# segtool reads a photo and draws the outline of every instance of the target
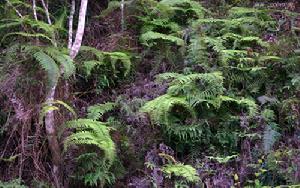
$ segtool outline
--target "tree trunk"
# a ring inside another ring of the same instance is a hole
[[[70,56],[73,60],[75,58],[78,53],[81,46],[83,35],[84,35],[85,23],[86,12],[87,8],[88,0],[81,0],[81,4],[79,12],[78,26],[77,29],[75,40],[70,51]]]
[[[52,23],[49,12],[48,7],[48,6],[45,2],[44,0],[41,0],[43,8],[44,8],[47,19],[49,25],[53,24]]]
[[[37,13],[36,8],[36,0],[33,0],[32,5],[33,3],[32,7],[33,5],[33,12],[35,20],[38,21]]]
[[[73,42],[73,19],[75,11],[75,0],[72,0],[71,7],[71,9],[69,19],[69,34],[68,38],[69,36],[68,43],[68,49],[71,50]]]
[[[60,171],[61,165],[61,151],[57,137],[57,130],[56,132],[54,113],[55,112],[51,111],[46,114],[45,121],[46,132],[50,151],[51,151],[52,161],[53,164],[52,169],[52,173],[55,185],[56,188],[58,188],[62,187],[62,178],[61,180],[62,175]],[[57,86],[57,82],[51,89],[48,94],[46,98],[46,102],[50,102],[54,100],[55,92]]]

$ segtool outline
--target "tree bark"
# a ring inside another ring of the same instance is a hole
[[[61,165],[61,151],[57,137],[57,131],[55,125],[54,111],[51,111],[46,114],[45,121],[46,132],[48,140],[49,148],[51,152],[52,162],[53,163],[52,170],[53,177],[55,185],[56,188],[58,188],[62,187],[62,178],[61,180],[62,175],[60,171]],[[50,89],[50,90],[46,98],[46,102],[50,102],[54,100],[57,83]]]
[[[78,53],[81,46],[82,40],[84,34],[85,24],[85,20],[87,8],[88,0],[81,0],[81,3],[79,13],[78,25],[76,35],[75,40],[70,51],[70,56],[73,60],[75,58]]]
[[[68,43],[68,49],[71,50],[73,42],[73,19],[75,11],[75,0],[72,0],[71,7],[71,9],[69,19],[69,34],[68,38],[69,36]]]
[[[47,6],[44,0],[41,0],[42,4],[46,14],[47,20],[49,25],[53,24],[52,23],[49,12],[48,8],[48,4]]]
[[[36,0],[33,0],[32,5],[33,3],[32,7],[33,5],[33,12],[35,20],[38,21],[36,7]]]

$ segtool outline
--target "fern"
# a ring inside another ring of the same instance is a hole
[[[89,106],[87,112],[88,110],[88,113],[87,118],[90,119],[97,120],[101,118],[105,113],[110,111],[114,109],[115,107],[115,103],[108,102],[108,103],[103,104],[99,104],[91,106]]]
[[[13,33],[9,33],[5,35],[4,35],[1,41],[2,44],[4,40],[8,37],[14,35],[21,36],[27,38],[31,38],[35,37],[36,38],[40,38],[45,39],[52,44],[55,45],[55,41],[46,35],[41,33],[33,33],[17,32],[11,32]]]
[[[66,122],[66,127],[69,128],[73,128],[77,131],[76,132],[72,134],[65,140],[64,145],[65,150],[66,150],[72,145],[93,145],[100,149],[104,154],[104,159],[108,161],[111,163],[113,162],[116,154],[115,153],[115,145],[110,136],[109,132],[110,128],[107,127],[106,124],[101,122],[89,119],[79,119],[75,120]]]
[[[112,185],[115,181],[115,177],[113,173],[111,171],[111,164],[109,164],[104,160],[101,158],[99,158],[98,154],[93,152],[94,153],[87,153],[81,154],[77,159],[78,164],[79,162],[79,166],[82,171],[77,172],[76,175],[78,179],[83,180],[85,185],[93,186],[97,186],[100,181],[101,186],[107,184]]]
[[[159,41],[163,41],[164,42],[173,44],[173,43],[179,46],[184,46],[184,40],[183,40],[180,38],[173,36],[164,34],[151,31],[148,32],[143,34],[142,34],[140,38],[141,42],[145,45],[151,47],[156,45]]]
[[[210,99],[217,96],[222,94],[224,90],[223,85],[223,79],[222,75],[218,72],[214,72],[216,73],[197,74],[183,75],[177,75],[177,76],[170,84],[170,86],[168,90],[168,94],[172,96],[182,96],[186,97],[187,101],[193,106],[197,105],[198,103],[203,101],[207,99]],[[164,74],[160,74],[160,79],[164,78]],[[169,75],[168,73],[167,76]]]
[[[233,18],[250,17],[260,17],[262,19],[270,19],[270,18],[267,11],[265,10],[253,8],[241,7],[232,7],[228,12],[230,17]]]
[[[100,51],[95,48],[92,47],[82,46],[80,50],[81,54],[85,57],[87,57],[83,60],[83,65],[86,75],[89,76],[91,75],[92,71],[98,67],[103,66],[109,66],[111,67],[106,67],[111,69],[115,76],[117,71],[116,67],[120,62],[122,66],[122,67],[120,71],[122,71],[123,75],[126,76],[128,75],[131,69],[131,57],[125,53],[121,52],[106,52]],[[89,60],[86,59],[91,59]]]
[[[69,78],[71,76],[75,73],[75,65],[69,55],[64,54],[55,48],[49,47],[47,49],[46,47],[44,51],[48,54],[57,62],[62,66],[63,72],[65,78]]]
[[[45,71],[47,72],[47,74],[49,86],[51,88],[56,84],[60,76],[60,73],[59,68],[55,61],[48,55],[45,53],[41,51],[40,51],[38,52],[37,52],[33,55],[34,57]]]
[[[12,180],[8,182],[4,182],[0,181],[0,187],[7,188],[27,188],[27,186],[23,185],[22,184],[21,180],[19,179],[14,179],[16,180]]]
[[[185,118],[189,117],[192,119],[196,117],[195,111],[194,110],[185,99],[184,97],[173,97],[169,95],[163,95],[153,100],[148,102],[142,107],[140,111],[149,113],[150,116],[154,123],[167,125],[171,126],[176,124],[173,123],[180,121],[184,121]],[[176,111],[177,107],[180,110]],[[178,116],[177,118],[176,116],[176,112]],[[174,115],[173,113],[175,113],[175,117]],[[182,112],[184,111],[185,113]]]
[[[168,164],[162,167],[162,171],[165,173],[168,178],[171,178],[172,176],[184,178],[187,181],[191,183],[196,183],[200,181],[200,179],[197,173],[196,169],[189,165],[186,165],[178,163],[176,164]]]
[[[39,122],[41,123],[43,118],[44,118],[46,114],[52,111],[57,111],[61,109],[57,106],[59,105],[62,106],[70,112],[71,112],[74,117],[77,118],[77,115],[74,109],[69,105],[62,101],[58,100],[53,100],[55,101],[46,101],[46,102],[42,104],[42,108],[40,113]]]
[[[190,0],[163,0],[158,3],[169,7],[171,7],[171,9],[175,10],[175,13],[177,10],[177,17],[185,17],[186,15],[194,15],[196,19],[199,19],[204,17],[206,12],[207,14],[209,11],[202,7],[198,2]],[[182,14],[178,14],[179,10]],[[192,16],[190,16],[191,19]]]

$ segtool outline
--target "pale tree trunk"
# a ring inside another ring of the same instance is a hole
[[[48,4],[46,4],[44,0],[41,0],[43,8],[44,8],[46,14],[47,20],[49,25],[53,24],[52,23],[49,12],[48,8]]]
[[[38,21],[36,7],[36,0],[33,0],[32,5],[33,3],[32,7],[33,5],[33,12],[35,20]]]
[[[79,12],[79,16],[77,30],[75,40],[70,51],[70,56],[73,60],[75,58],[78,53],[81,46],[82,40],[84,34],[85,24],[85,20],[87,8],[88,0],[81,0],[81,3]]]
[[[71,9],[69,19],[69,34],[68,38],[69,36],[68,43],[68,49],[71,50],[73,42],[73,19],[75,11],[75,0],[72,0],[71,7]]]
[[[52,161],[52,175],[54,183],[55,188],[59,188],[63,187],[63,182],[62,177],[63,174],[61,170],[62,166],[61,154],[61,150],[57,136],[57,129],[55,125],[55,120],[54,113],[53,111],[49,111],[45,116],[45,126],[49,147],[49,149],[51,153]],[[47,93],[46,98],[46,102],[49,102],[54,101],[57,87],[57,81],[55,84],[51,86],[50,91]],[[48,8],[48,4],[46,4],[44,0],[41,0],[47,19],[49,25],[52,25],[52,23],[49,12]],[[55,41],[55,37],[53,33],[53,37]],[[56,41],[55,43],[55,48],[56,46]]]
[[[54,111],[51,111],[46,114],[45,118],[45,122],[46,132],[48,139],[49,148],[51,152],[53,166],[52,167],[52,172],[53,178],[55,185],[56,188],[58,188],[62,187],[62,174],[60,169],[62,164],[61,159],[61,151],[57,137],[57,131],[55,125]],[[55,91],[57,86],[57,82],[50,90],[47,96],[46,97],[46,101],[49,102],[53,101],[55,96]]]
[[[45,119],[46,132],[47,134],[49,144],[49,148],[51,152],[52,158],[53,167],[52,167],[55,186],[58,188],[63,187],[62,174],[61,170],[62,166],[62,162],[61,157],[62,157],[57,136],[57,132],[55,124],[54,112],[51,111],[46,114]],[[68,47],[70,50],[70,56],[73,60],[76,56],[81,46],[85,25],[85,20],[88,0],[81,0],[81,4],[79,12],[78,26],[74,43],[73,42],[73,18],[75,11],[75,0],[72,0],[72,4],[69,21],[69,36]],[[46,98],[46,101],[52,101],[55,99],[55,95],[57,88],[57,82],[50,90]],[[51,26],[51,21],[47,6],[43,0],[42,3],[45,10],[47,16],[48,22]],[[68,83],[66,80],[65,85],[65,92],[68,93]],[[61,73],[63,74],[63,69],[61,69]]]

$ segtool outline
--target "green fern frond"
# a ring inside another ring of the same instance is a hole
[[[55,48],[49,47],[47,49],[46,47],[44,51],[49,55],[57,62],[61,65],[63,69],[63,73],[65,78],[69,78],[71,76],[75,73],[75,65],[73,61],[70,57],[69,55],[64,54],[60,51]]]
[[[6,38],[13,35],[21,36],[27,38],[40,38],[45,39],[51,43],[53,46],[55,43],[51,38],[44,34],[40,33],[33,33],[17,32],[11,32],[13,33],[9,33],[5,35],[4,35],[1,41],[2,44],[4,40],[5,41]]]
[[[47,73],[48,80],[49,86],[50,88],[54,86],[57,82],[60,76],[60,73],[58,65],[55,62],[50,56],[45,53],[41,51],[34,53],[33,56],[41,66]]]
[[[196,117],[196,113],[194,110],[186,100],[185,97],[177,97],[171,96],[166,94],[146,103],[140,110],[142,112],[148,113],[149,114],[151,119],[154,123],[163,125],[172,126],[177,126],[174,124],[179,124],[184,122],[186,118],[195,119]]]
[[[103,61],[104,57],[103,52],[95,48],[87,46],[81,46],[80,48],[80,52],[93,53],[91,54],[95,55],[98,61]]]
[[[208,13],[209,11],[203,7],[198,2],[190,0],[163,0],[158,3],[169,7],[176,11],[180,10],[180,11],[193,13],[198,17],[195,17],[199,19],[204,17],[205,13]]]
[[[6,21],[8,20],[0,20],[0,31],[1,30],[10,29],[11,27],[20,26],[23,22],[23,20],[21,19],[12,19],[14,20],[9,20],[9,22]],[[3,23],[1,23],[1,22],[5,22]]]
[[[113,110],[114,109],[116,105],[115,103],[108,102],[104,104],[99,104],[91,106],[89,106],[87,112],[88,110],[88,113],[87,118],[91,119],[96,120],[100,119],[104,114],[108,112]]]
[[[168,178],[170,178],[173,176],[184,178],[186,180],[191,183],[196,183],[200,181],[200,177],[199,177],[197,172],[196,169],[189,165],[186,165],[179,163],[175,164],[168,164],[162,167],[162,171],[165,173]]]
[[[200,101],[200,104],[203,100],[210,99],[222,94],[224,90],[223,83],[223,77],[221,73],[220,72],[216,72],[214,73],[197,74],[183,75],[179,76],[170,83],[170,86],[168,90],[168,94],[172,96],[185,96],[186,98],[192,106],[196,106]]]
[[[120,71],[122,71],[123,75],[126,76],[128,75],[131,69],[131,58],[128,54],[121,52],[104,52],[92,47],[83,46],[80,48],[80,52],[86,54],[92,54],[92,56],[85,58],[84,65],[83,65],[85,72],[88,76],[91,74],[92,70],[98,67],[103,65],[106,66],[110,66],[110,67],[115,75],[116,72],[116,67],[117,63],[120,63],[122,67]],[[86,59],[90,59],[91,60],[86,60]],[[92,57],[95,56],[96,58]]]
[[[258,17],[266,19],[269,19],[268,12],[266,10],[254,8],[242,7],[232,7],[229,11],[229,17],[232,18],[250,17]]]
[[[105,65],[105,63],[100,61],[92,60],[91,61],[87,61],[83,62],[83,65],[85,73],[87,76],[90,76],[92,72],[92,70],[98,66]]]
[[[163,73],[156,76],[156,81],[159,82],[167,81],[171,81],[175,79],[180,76],[182,76],[182,75],[178,73],[166,72],[168,73]]]
[[[155,45],[160,41],[163,41],[167,43],[173,43],[179,46],[184,46],[184,40],[183,40],[180,38],[173,36],[164,34],[151,31],[150,31],[141,35],[140,39],[142,43],[143,44],[147,46],[151,47]]]
[[[115,153],[115,145],[111,138],[109,133],[110,129],[110,128],[107,127],[105,123],[88,119],[79,119],[75,120],[66,122],[66,127],[69,128],[73,128],[77,131],[76,132],[72,134],[65,140],[64,145],[65,150],[66,150],[72,145],[93,145],[97,147],[104,152],[105,159],[109,161],[111,163],[113,162],[116,154]]]

